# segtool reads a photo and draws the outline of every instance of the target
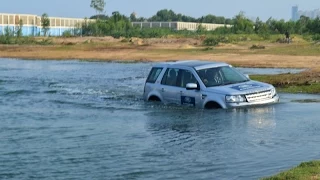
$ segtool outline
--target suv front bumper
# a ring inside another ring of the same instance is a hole
[[[226,107],[229,108],[237,108],[242,107],[253,106],[260,105],[271,104],[276,103],[280,101],[280,99],[278,95],[274,96],[274,97],[270,99],[260,100],[262,101],[249,102],[233,103],[226,103]]]

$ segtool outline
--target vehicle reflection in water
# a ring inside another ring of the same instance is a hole
[[[275,128],[276,126],[275,116],[276,110],[275,105],[270,105],[263,107],[264,106],[259,107],[243,108],[235,109],[231,109],[230,112],[232,112],[232,118],[236,120],[237,119],[246,119],[248,126],[251,126],[255,128],[262,128],[260,129],[269,128]]]
[[[180,170],[182,174],[191,171],[196,174],[205,171],[214,171],[216,177],[225,177],[227,176],[232,177],[233,169],[237,169],[238,175],[234,174],[234,178],[240,175],[238,169],[249,170],[245,168],[255,166],[257,162],[253,160],[262,154],[258,151],[264,150],[265,146],[272,146],[274,137],[274,131],[276,128],[276,106],[264,106],[266,107],[247,108],[223,110],[206,110],[184,109],[177,109],[162,111],[160,110],[147,113],[146,129],[155,138],[154,147],[158,153],[165,154],[168,159],[163,160],[185,168]],[[193,179],[191,174],[190,179]]]

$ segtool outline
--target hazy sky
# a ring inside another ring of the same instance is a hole
[[[194,17],[200,17],[204,15],[210,14],[232,18],[241,11],[245,12],[246,16],[251,17],[259,17],[263,20],[266,20],[270,17],[288,20],[291,18],[291,7],[294,5],[299,5],[299,10],[312,10],[320,8],[319,0],[194,0],[196,1],[190,0],[106,0],[106,10],[107,14],[111,14],[111,12],[116,11],[129,16],[134,10],[139,16],[150,17],[155,14],[158,10],[166,8],[167,9],[171,9],[177,13],[180,13]],[[77,17],[81,18],[88,17],[96,13],[90,6],[91,0],[9,0],[0,0],[0,13],[9,13],[32,14],[40,15],[46,13],[53,17]]]

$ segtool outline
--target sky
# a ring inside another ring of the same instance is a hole
[[[271,17],[279,20],[281,19],[290,20],[291,16],[291,6],[298,5],[300,10],[312,10],[320,8],[319,0],[194,0],[115,0],[106,0],[106,14],[110,15],[112,12],[117,11],[128,16],[133,12],[137,13],[138,17],[150,17],[155,14],[158,10],[165,9],[170,9],[177,13],[180,13],[197,18],[209,14],[231,18],[238,14],[242,10],[247,17],[254,19],[258,17],[264,21]],[[0,0],[0,13],[32,14],[41,15],[45,13],[52,17],[65,17],[80,18],[89,17],[95,14],[95,10],[90,7],[91,0],[9,0]]]

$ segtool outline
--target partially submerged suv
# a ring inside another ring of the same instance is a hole
[[[146,81],[144,89],[144,99],[147,101],[160,101],[166,104],[176,104],[210,109],[215,108],[232,108],[265,104],[275,103],[279,101],[279,97],[276,92],[275,88],[272,85],[256,81],[251,80],[245,75],[239,72],[230,65],[225,63],[200,61],[177,61],[179,62],[160,63],[153,66]]]

